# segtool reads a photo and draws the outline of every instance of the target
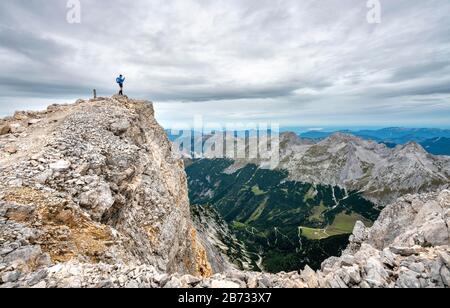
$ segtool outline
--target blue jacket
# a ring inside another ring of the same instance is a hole
[[[125,77],[123,77],[121,78],[120,76],[116,78],[116,82],[119,84],[123,84],[125,80]]]

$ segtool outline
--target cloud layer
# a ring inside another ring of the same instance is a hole
[[[382,23],[377,25],[366,23],[366,1],[356,0],[274,0],[171,0],[115,0],[107,1],[81,0],[81,24],[69,24],[66,20],[66,0],[5,0],[0,2],[0,60],[3,65],[0,71],[0,114],[10,113],[17,106],[37,109],[45,99],[66,101],[89,96],[91,89],[96,88],[101,95],[109,95],[117,90],[113,80],[119,72],[127,76],[126,91],[130,96],[149,99],[156,102],[158,118],[166,126],[191,121],[193,116],[200,114],[208,121],[232,122],[271,121],[292,126],[444,126],[450,121],[450,2],[446,0],[415,1],[399,0],[392,1],[382,0]]]

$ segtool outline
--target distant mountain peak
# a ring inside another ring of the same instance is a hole
[[[300,136],[293,132],[284,132],[280,134],[280,141],[283,142],[290,142],[294,143],[298,145],[312,145],[316,143],[313,141],[314,140],[302,138]]]
[[[403,146],[401,146],[399,151],[401,151],[407,153],[416,153],[416,154],[420,153],[424,154],[428,154],[428,153],[421,145],[416,142],[413,141],[408,143]]]
[[[347,133],[339,132],[338,132],[333,134],[324,140],[324,142],[332,142],[330,143],[339,142],[343,142],[348,143],[353,142],[358,144],[362,144],[366,142],[361,138]]]
[[[410,142],[403,146],[398,146],[394,149],[389,149],[385,145],[372,141],[368,141],[352,135],[338,132],[315,144],[308,149],[285,158],[281,158],[281,169],[287,169],[291,179],[302,182],[309,182],[341,186],[351,190],[365,191],[365,196],[376,202],[384,203],[391,201],[405,192],[414,193],[438,189],[450,182],[450,159],[431,155],[420,145],[416,142]]]

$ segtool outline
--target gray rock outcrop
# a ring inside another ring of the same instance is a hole
[[[1,125],[25,128],[13,131],[2,129],[5,134],[0,137],[0,283],[21,285],[22,278],[28,276],[30,285],[52,276],[51,268],[64,268],[64,263],[71,262],[87,263],[94,267],[98,264],[132,266],[151,266],[161,272],[207,276],[211,275],[211,269],[190,217],[186,180],[183,162],[172,155],[170,143],[163,130],[155,121],[152,103],[117,97],[78,102],[72,105],[51,106],[47,111],[17,114]],[[13,144],[18,151],[1,151]]]

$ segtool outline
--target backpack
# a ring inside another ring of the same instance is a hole
[[[120,84],[121,82],[121,81],[120,77],[117,77],[116,79],[116,83]]]

